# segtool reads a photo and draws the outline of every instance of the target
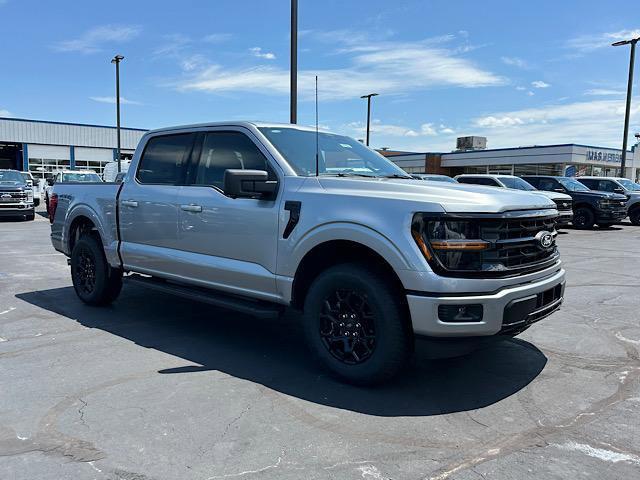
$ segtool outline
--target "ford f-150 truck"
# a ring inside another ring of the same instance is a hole
[[[91,305],[105,305],[117,299],[123,280],[267,318],[290,308],[298,311],[310,349],[330,370],[347,381],[363,384],[382,382],[396,375],[408,361],[417,337],[441,345],[456,339],[470,343],[512,337],[558,309],[563,299],[565,278],[555,241],[556,204],[542,195],[504,189],[416,181],[397,166],[352,138],[288,124],[229,122],[170,128],[145,133],[122,183],[54,184],[51,194],[51,238],[54,248],[70,257],[71,277],[78,298]]]
[[[596,191],[591,190],[572,177],[538,176],[523,176],[522,178],[540,190],[565,193],[572,197],[574,217],[572,222],[575,227],[581,229],[591,229],[597,223],[599,227],[606,228],[622,220],[627,216],[626,197],[620,194]]]
[[[585,177],[576,177],[577,180],[592,190],[617,193],[627,196],[627,201],[626,205],[628,217],[633,225],[640,226],[640,185],[626,178],[612,177]]]
[[[511,175],[470,174],[463,174],[455,177],[459,183],[482,185],[504,188],[511,188],[515,189],[535,192],[544,195],[553,200],[559,213],[557,224],[559,226],[567,226],[573,219],[572,198],[567,194],[551,191],[538,190],[531,184],[519,177]]]

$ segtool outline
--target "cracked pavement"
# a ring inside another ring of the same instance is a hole
[[[566,299],[561,311],[533,326],[518,338],[459,358],[433,361],[419,344],[412,367],[396,382],[369,390],[341,384],[325,374],[309,357],[293,314],[272,323],[130,286],[110,308],[93,308],[82,305],[74,295],[65,258],[50,247],[48,220],[39,216],[34,222],[0,221],[0,479],[107,479],[111,480],[208,479],[497,479],[636,478],[640,476],[640,229],[627,224],[606,230],[583,231],[567,230],[557,237],[567,273]]]

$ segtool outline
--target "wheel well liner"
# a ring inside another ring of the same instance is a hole
[[[346,240],[332,240],[317,245],[304,255],[296,271],[292,287],[292,295],[291,304],[294,308],[302,310],[306,294],[314,279],[323,271],[335,265],[343,263],[361,263],[370,268],[374,268],[382,273],[399,292],[404,292],[404,288],[399,278],[391,265],[379,254],[369,247],[357,242]]]
[[[82,234],[86,233],[90,233],[95,234],[102,243],[102,240],[96,227],[92,220],[87,217],[83,215],[78,215],[72,222],[69,229],[69,252],[72,251],[75,244]]]

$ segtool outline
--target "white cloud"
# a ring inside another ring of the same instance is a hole
[[[12,115],[10,111],[5,109],[0,109],[0,117],[11,117]]]
[[[522,59],[517,57],[507,57],[503,56],[502,58],[501,56],[501,61],[507,65],[514,66],[520,68],[527,68],[528,64]]]
[[[404,126],[392,124],[385,124],[378,120],[373,120],[370,126],[370,132],[389,137],[416,137],[435,136],[437,133],[432,123],[426,123],[421,125],[420,128],[414,129]],[[363,136],[366,132],[366,124],[362,122],[351,122],[345,126],[346,130],[354,136]]]
[[[526,87],[522,86],[516,86],[515,88],[517,89],[515,90],[522,91],[526,90]]]
[[[129,41],[139,35],[141,31],[141,27],[133,25],[104,25],[102,26],[97,26],[87,31],[77,38],[58,42],[51,47],[58,52],[77,52],[85,54],[100,52],[105,44],[122,43]]]
[[[476,119],[475,124],[480,127],[486,127],[490,128],[520,125],[524,124],[524,121],[520,118],[514,116],[504,115],[498,117],[490,116],[483,117]]]
[[[505,85],[507,80],[477,66],[472,62],[439,45],[451,39],[439,38],[410,43],[364,40],[368,37],[354,32],[350,37],[345,33],[340,34],[333,32],[332,42],[344,37],[350,39],[342,44],[336,54],[343,57],[346,65],[340,68],[305,70],[299,71],[299,93],[303,100],[313,98],[315,75],[318,75],[320,99],[325,100],[347,99],[360,96],[363,92],[374,91],[381,94],[396,94],[436,87],[459,87],[470,88]],[[172,84],[181,91],[203,91],[212,93],[229,92],[258,92],[262,94],[287,94],[289,87],[289,70],[274,66],[261,66],[228,68],[217,64],[212,64]],[[324,41],[330,41],[325,32],[316,34]],[[253,54],[268,55],[260,50]]]
[[[543,81],[539,80],[537,81],[532,81],[531,84],[534,88],[547,88],[551,86],[551,85]]]
[[[106,103],[115,104],[116,102],[115,97],[105,96],[93,96],[88,98],[92,100],[101,103]],[[120,104],[138,105],[142,105],[142,103],[134,100],[130,100],[124,97],[120,97]]]
[[[212,43],[216,44],[225,42],[229,40],[233,37],[231,34],[227,33],[213,33],[215,34],[210,34],[203,37],[203,41],[208,43]]]
[[[529,96],[533,96],[536,94],[532,91],[528,91],[527,94]]]
[[[613,32],[608,32],[597,34],[589,34],[576,37],[571,39],[567,43],[567,47],[584,52],[590,51],[609,46],[613,43],[622,40],[640,37],[640,29],[629,29]]]
[[[254,57],[270,60],[275,60],[276,58],[275,54],[271,52],[263,52],[261,47],[254,47],[249,49],[249,50]]]
[[[185,35],[177,33],[169,34],[163,36],[164,43],[158,47],[152,53],[157,56],[163,56],[176,57],[180,55],[191,42],[191,39]]]
[[[622,90],[607,89],[599,88],[595,88],[584,91],[584,95],[595,96],[615,96],[626,95],[626,91]]]

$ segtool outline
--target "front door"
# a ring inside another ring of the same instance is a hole
[[[242,130],[225,128],[209,131],[202,134],[195,149],[187,185],[182,187],[179,194],[179,217],[178,238],[183,262],[181,276],[192,279],[196,283],[238,294],[248,294],[274,300],[276,293],[275,277],[278,228],[278,210],[280,195],[267,199],[227,197],[223,191],[223,180],[225,169],[247,169],[268,171],[271,180],[277,179],[275,162],[268,160],[268,152],[250,138],[250,133]]]

